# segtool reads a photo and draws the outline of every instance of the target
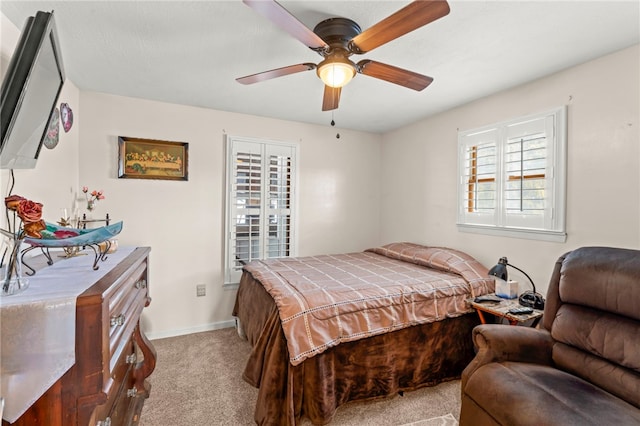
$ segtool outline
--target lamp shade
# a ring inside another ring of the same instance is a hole
[[[318,75],[325,85],[336,88],[342,87],[351,81],[351,79],[355,76],[356,70],[355,65],[348,59],[341,57],[330,57],[323,61],[318,65],[317,72]]]
[[[501,279],[508,282],[508,276],[507,269],[508,261],[506,257],[502,257],[496,265],[489,270],[488,275]]]

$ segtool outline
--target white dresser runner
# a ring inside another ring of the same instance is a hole
[[[99,261],[99,270],[93,270],[94,252],[88,249],[88,254],[66,259],[57,260],[52,266],[47,266],[37,271],[35,275],[29,278],[29,288],[20,294],[0,297],[0,396],[5,399],[3,418],[12,424],[61,377],[66,373],[75,362],[75,350],[76,298],[105,275],[125,258],[134,251],[135,247],[121,247],[115,253],[109,254],[105,261]],[[52,252],[52,256],[57,256],[59,252]]]

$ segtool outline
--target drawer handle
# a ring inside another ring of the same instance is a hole
[[[129,364],[134,364],[137,360],[137,354],[135,353],[133,353],[126,356],[126,363]]]
[[[111,317],[110,321],[110,325],[113,327],[114,326],[122,326],[125,322],[125,315],[123,314],[119,314],[121,315]]]
[[[135,283],[135,287],[138,289],[144,289],[147,287],[147,283],[145,279],[141,279]]]
[[[136,397],[138,394],[137,388],[134,387],[127,390],[127,397]]]
[[[111,421],[110,417],[108,417],[103,421],[98,421],[96,425],[97,426],[111,426]]]

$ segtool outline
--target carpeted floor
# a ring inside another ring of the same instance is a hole
[[[450,413],[446,415],[418,421],[403,425],[401,426],[458,426],[458,422],[456,418]]]
[[[227,425],[231,426],[254,425],[253,412],[258,391],[242,380],[241,375],[250,351],[249,343],[238,336],[234,328],[218,330],[151,341],[157,350],[157,367],[149,379],[152,386],[150,396],[143,408],[140,425],[145,426]],[[418,422],[440,416],[445,419],[450,412],[455,423],[435,423],[435,425],[456,426],[460,405],[460,382],[458,380],[380,400],[349,403],[339,408],[330,426],[388,425],[393,426],[409,424],[420,426],[433,424]],[[303,418],[301,426],[311,426],[310,422]]]

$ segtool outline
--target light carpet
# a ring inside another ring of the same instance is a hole
[[[242,374],[251,350],[249,343],[238,336],[234,328],[223,329],[168,338],[152,340],[157,352],[157,367],[148,380],[152,384],[150,398],[145,402],[139,426],[186,426],[201,425],[234,426],[255,425],[253,414],[258,391],[242,379]],[[420,419],[432,419],[445,413],[460,413],[460,381],[456,380],[378,400],[351,402],[339,407],[329,426],[392,426],[397,425],[432,426],[432,423],[420,423]],[[311,426],[309,418],[303,417],[299,426]],[[453,425],[456,423],[434,423],[433,425]]]
[[[456,418],[450,413],[443,416],[435,417],[410,423],[407,423],[401,426],[458,426],[458,422]]]

